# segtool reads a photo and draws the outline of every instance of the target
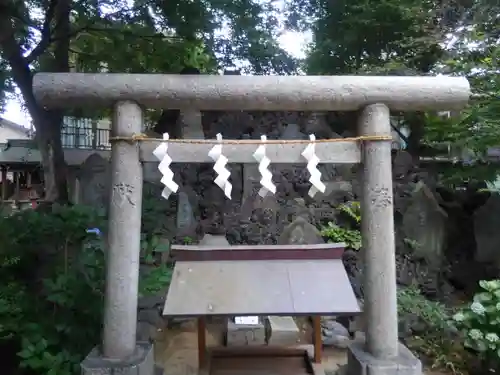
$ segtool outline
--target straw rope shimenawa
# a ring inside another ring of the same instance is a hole
[[[165,140],[162,138],[149,137],[144,134],[137,134],[127,137],[112,137],[108,140],[111,142],[123,141],[128,142],[147,142],[151,141],[158,142],[174,143],[197,144],[216,144],[220,145],[229,144],[249,144],[260,145],[264,143],[267,144],[300,144],[323,143],[357,142],[374,141],[391,141],[393,136],[377,135],[371,135],[345,138],[321,139],[312,141],[310,140],[269,140],[263,141],[258,139],[252,140],[247,139],[239,140],[221,140],[209,139],[205,140],[197,139],[173,139]]]

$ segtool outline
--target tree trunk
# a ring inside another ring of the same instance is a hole
[[[69,203],[69,197],[67,181],[67,167],[65,162],[61,139],[62,116],[49,111],[41,110],[37,117],[32,115],[34,124],[37,131],[36,139],[41,156],[44,175],[45,197],[45,201],[50,204],[54,203],[65,204]]]
[[[61,132],[63,124],[64,112],[51,110],[53,111],[43,111],[48,112],[48,116],[44,116],[44,119],[40,125],[43,130],[41,136],[38,140],[40,150],[44,149],[45,154],[43,160],[46,160],[46,166],[48,170],[45,174],[45,178],[49,177],[51,181],[46,180],[46,199],[50,202],[69,203],[69,197],[67,181],[67,168],[62,147]],[[70,25],[71,0],[58,0],[54,8],[54,16],[55,24],[53,36],[55,40],[54,44],[54,58],[52,66],[52,71],[57,72],[69,72]]]
[[[48,203],[55,203],[66,204],[69,200],[66,167],[61,140],[61,130],[63,113],[59,111],[47,111],[39,106],[34,96],[32,88],[32,73],[30,67],[29,60],[23,56],[23,51],[16,39],[11,16],[12,6],[0,3],[0,45],[3,56],[9,63],[14,81],[22,93],[27,108],[32,118],[36,131],[36,137],[42,160],[45,184],[45,198]],[[52,0],[46,10],[46,18],[40,44],[35,49],[41,55],[49,46],[52,39],[57,41],[54,45],[54,58],[51,62],[51,71],[60,71],[65,72],[69,71],[69,61],[68,56],[69,52],[70,0]],[[52,36],[52,22],[56,25]]]
[[[420,160],[421,143],[425,134],[425,120],[424,113],[420,112],[415,112],[417,113],[412,113],[406,116],[410,131],[408,138],[407,150],[413,158],[415,165],[418,165]]]

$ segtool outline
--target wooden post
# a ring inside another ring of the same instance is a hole
[[[314,356],[314,360],[313,358],[314,363],[321,363],[322,357],[322,341],[321,320],[321,316],[316,315],[312,317],[313,327],[313,334]]]
[[[1,169],[2,186],[1,195],[2,201],[5,201],[7,198],[7,183],[8,185],[7,178],[7,168],[6,166],[2,166]]]
[[[205,367],[207,362],[206,353],[207,348],[206,347],[206,316],[202,316],[197,318],[197,324],[198,346],[198,367],[201,369]]]
[[[15,184],[15,188],[14,199],[17,205],[20,198],[20,172],[18,171],[14,171],[13,174]]]
[[[93,119],[91,123],[92,125],[91,132],[92,136],[91,140],[92,142],[91,147],[93,150],[97,149],[98,141],[98,135],[99,137],[97,125],[97,120]]]

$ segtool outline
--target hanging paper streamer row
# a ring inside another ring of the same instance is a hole
[[[221,188],[228,199],[231,199],[232,186],[229,180],[230,172],[227,168],[228,160],[223,154],[222,139],[222,135],[218,133],[216,139],[221,143],[216,145],[209,151],[208,155],[214,162],[213,170],[217,173],[214,183]],[[179,187],[173,179],[174,175],[170,167],[172,160],[168,154],[168,144],[169,136],[166,132],[163,136],[164,142],[159,145],[153,152],[154,156],[161,161],[158,168],[163,176],[161,183],[165,185],[161,196],[167,200],[171,193],[177,192]],[[259,171],[261,175],[260,185],[262,186],[258,194],[262,197],[276,193],[276,186],[272,180],[272,173],[269,169],[271,162],[266,153],[266,144],[267,138],[264,134],[261,138],[262,143],[253,154],[254,159],[259,163]],[[309,197],[313,197],[319,192],[324,193],[326,189],[325,185],[321,180],[321,173],[317,167],[320,161],[315,152],[315,136],[311,133],[310,138],[311,143],[307,145],[302,154],[307,162],[307,169],[310,174],[309,182],[311,183],[311,187],[308,193]]]

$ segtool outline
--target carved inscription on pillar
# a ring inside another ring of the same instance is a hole
[[[118,197],[118,201],[121,206],[126,201],[133,206],[137,205],[132,196],[134,191],[134,187],[132,185],[123,183],[118,183],[113,186],[113,196],[114,196]]]

